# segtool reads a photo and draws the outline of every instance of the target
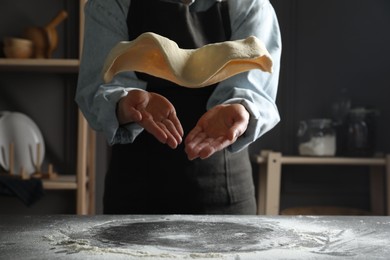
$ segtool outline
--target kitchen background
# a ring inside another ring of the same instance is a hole
[[[376,151],[380,153],[389,153],[390,149],[389,91],[390,85],[390,33],[390,2],[386,0],[336,0],[322,1],[300,0],[271,0],[279,19],[283,38],[283,51],[278,100],[277,100],[282,120],[277,127],[251,146],[251,152],[256,155],[263,149],[278,151],[288,155],[297,155],[298,151],[297,131],[301,120],[312,118],[331,117],[331,105],[343,95],[349,98],[353,106],[366,106],[375,107],[380,113],[376,117]],[[63,174],[74,174],[76,166],[77,128],[77,108],[74,102],[77,73],[67,71],[54,72],[14,69],[9,66],[0,65],[0,111],[18,111],[26,114],[38,125],[44,137],[46,150],[44,166],[52,162],[56,172]],[[303,166],[283,166],[281,209],[298,206],[327,205],[369,209],[369,194],[368,171],[367,167]],[[28,26],[43,26],[55,16],[60,10],[65,9],[69,15],[67,19],[57,27],[61,41],[52,58],[67,58],[74,59],[78,57],[79,31],[78,0],[51,1],[47,0],[3,0],[0,4],[0,38],[7,36],[21,36],[22,31]],[[75,190],[46,190],[44,197],[31,206],[27,207],[14,197],[0,196],[0,213],[12,214],[75,213]],[[102,213],[101,201],[106,163],[109,152],[102,135],[97,134],[96,173],[97,178],[96,191],[96,213]],[[254,173],[258,168],[254,164]]]

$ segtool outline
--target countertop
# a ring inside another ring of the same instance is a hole
[[[181,215],[148,215],[114,216],[108,215],[86,216],[64,215],[28,216],[0,215],[0,259],[139,259],[143,260],[158,259],[230,259],[234,260],[255,259],[390,259],[390,217],[358,216],[203,216]]]

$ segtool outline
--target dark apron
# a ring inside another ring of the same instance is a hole
[[[173,150],[166,145],[160,143],[144,130],[133,143],[122,145],[118,144],[113,146],[110,165],[106,178],[104,200],[104,212],[108,214],[215,214],[251,214],[255,213],[254,192],[251,167],[247,150],[234,154],[224,150],[216,153],[207,159],[188,160],[182,143],[178,148]],[[206,44],[225,41],[230,38],[230,25],[227,2],[218,2],[205,12],[192,12],[186,4],[171,3],[155,0],[131,0],[127,21],[130,41],[134,39],[144,32],[153,32],[166,37],[176,42],[180,48],[189,49],[197,48]],[[183,88],[171,82],[142,73],[137,73],[138,77],[147,82],[147,91],[158,93],[166,97],[174,106],[183,126],[185,135],[195,126],[198,120],[206,111],[206,104],[216,85],[198,89]]]

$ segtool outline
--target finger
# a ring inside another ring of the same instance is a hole
[[[166,144],[173,149],[177,147],[178,143],[179,143],[174,136],[168,129],[166,125],[165,125],[166,123],[161,122],[157,122],[158,127],[165,133],[167,137],[166,140]],[[166,121],[168,120],[163,120]]]
[[[198,146],[202,143],[203,143],[207,136],[204,132],[199,132],[201,133],[196,134],[191,140],[187,138],[186,139],[185,145],[190,149],[193,149]]]
[[[185,152],[187,153],[187,157],[191,160],[198,158],[199,156],[200,151],[208,144],[206,140],[207,138],[206,134],[202,132],[195,136],[191,141],[187,141],[185,144]]]
[[[162,124],[164,124],[167,130],[173,137],[177,143],[178,144],[180,144],[182,141],[182,136],[180,132],[179,133],[180,129],[177,129],[175,124],[170,120],[168,119],[164,119],[162,122]]]
[[[235,142],[238,138],[239,137],[246,131],[247,127],[247,123],[248,122],[244,121],[239,122],[237,121],[230,127],[228,132],[226,136],[227,136],[227,138],[233,142]]]
[[[195,127],[188,133],[186,137],[185,142],[187,144],[193,143],[194,138],[199,135],[202,131],[202,128],[197,126]]]
[[[141,126],[148,132],[153,135],[156,139],[162,143],[166,143],[168,137],[165,131],[154,122],[151,118],[146,118],[145,120],[145,116],[143,116],[143,120],[140,123]]]
[[[136,109],[132,107],[130,107],[129,111],[129,115],[132,122],[138,122],[142,120],[142,116],[141,112]]]
[[[227,131],[226,138],[232,142],[234,142],[241,134],[240,135],[240,131],[239,129],[231,128]]]
[[[247,129],[249,121],[249,117],[240,117],[236,118],[231,128],[233,131],[234,129],[232,137],[236,139],[242,135],[243,134],[244,134]]]
[[[203,148],[200,152],[199,150],[199,156],[201,159],[205,159],[209,157],[215,153],[229,146],[232,142],[224,137],[220,137],[216,139],[209,140],[208,145],[203,146]]]
[[[168,118],[169,118],[169,119],[173,124],[178,133],[182,138],[184,134],[184,131],[180,122],[180,121],[177,116],[176,113],[171,113]]]

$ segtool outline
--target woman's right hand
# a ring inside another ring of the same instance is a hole
[[[175,109],[168,99],[156,93],[144,91],[145,90],[132,90],[127,93],[129,94],[119,100],[117,110],[117,116],[118,120],[121,125],[134,122],[137,123],[162,143],[166,144],[172,148],[176,148],[182,141],[183,134],[183,129],[179,120],[177,117]]]

